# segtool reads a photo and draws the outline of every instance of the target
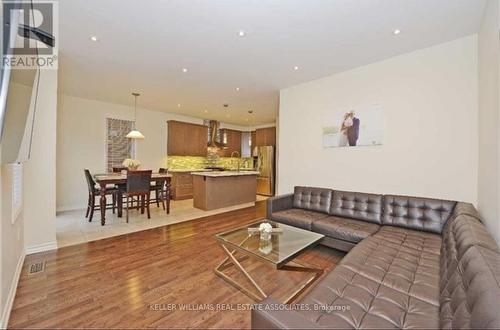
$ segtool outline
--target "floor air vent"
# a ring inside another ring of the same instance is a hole
[[[45,261],[41,261],[41,262],[34,263],[30,265],[29,272],[29,274],[33,274],[43,272],[45,268]]]

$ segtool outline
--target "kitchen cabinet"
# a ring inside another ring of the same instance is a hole
[[[171,199],[176,200],[189,199],[193,197],[193,175],[189,172],[169,172],[172,174],[171,193]]]
[[[255,135],[255,146],[275,146],[276,144],[276,131],[275,127],[270,127],[268,128],[261,128],[256,130]]]
[[[225,141],[224,141],[226,145],[226,148],[222,149],[218,152],[218,155],[222,157],[230,157],[233,152],[237,151],[240,156],[241,154],[241,136],[242,132],[240,131],[228,129],[222,129],[221,133],[226,135]]]
[[[176,121],[168,121],[168,137],[167,154],[177,156],[207,156],[207,143],[208,129],[206,126]]]

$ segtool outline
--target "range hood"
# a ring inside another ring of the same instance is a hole
[[[209,120],[207,123],[208,129],[208,141],[207,146],[210,148],[218,149],[222,149],[227,148],[227,138],[226,133],[222,130],[220,128],[220,123],[217,121],[213,120]]]

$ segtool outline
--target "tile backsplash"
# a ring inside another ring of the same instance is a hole
[[[213,155],[209,155],[209,157],[183,156],[168,156],[167,161],[167,167],[170,169],[202,169],[208,166],[212,166],[223,167],[229,169],[237,168],[236,158],[224,157],[213,157]],[[246,158],[240,158],[240,168],[248,169],[253,167],[253,160],[250,156]]]

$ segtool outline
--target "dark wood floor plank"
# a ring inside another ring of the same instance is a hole
[[[27,256],[22,271],[9,323],[9,328],[217,328],[248,328],[250,324],[250,310],[224,310],[220,308],[197,310],[180,310],[184,306],[214,306],[218,304],[227,309],[235,309],[240,304],[247,306],[253,303],[251,299],[215,275],[213,270],[225,255],[212,235],[261,219],[265,216],[265,202],[260,202],[252,207],[181,223],[63,248],[53,251]],[[274,297],[281,299],[292,292],[294,287],[306,280],[309,274],[278,271],[261,262],[249,258],[242,263],[263,288]],[[327,272],[334,268],[343,256],[340,252],[319,245],[301,254],[297,259],[323,269]],[[39,260],[47,261],[45,271],[38,274],[28,275],[28,265]],[[226,270],[243,282],[244,277],[234,268]],[[176,310],[168,310],[167,306],[175,306]]]

